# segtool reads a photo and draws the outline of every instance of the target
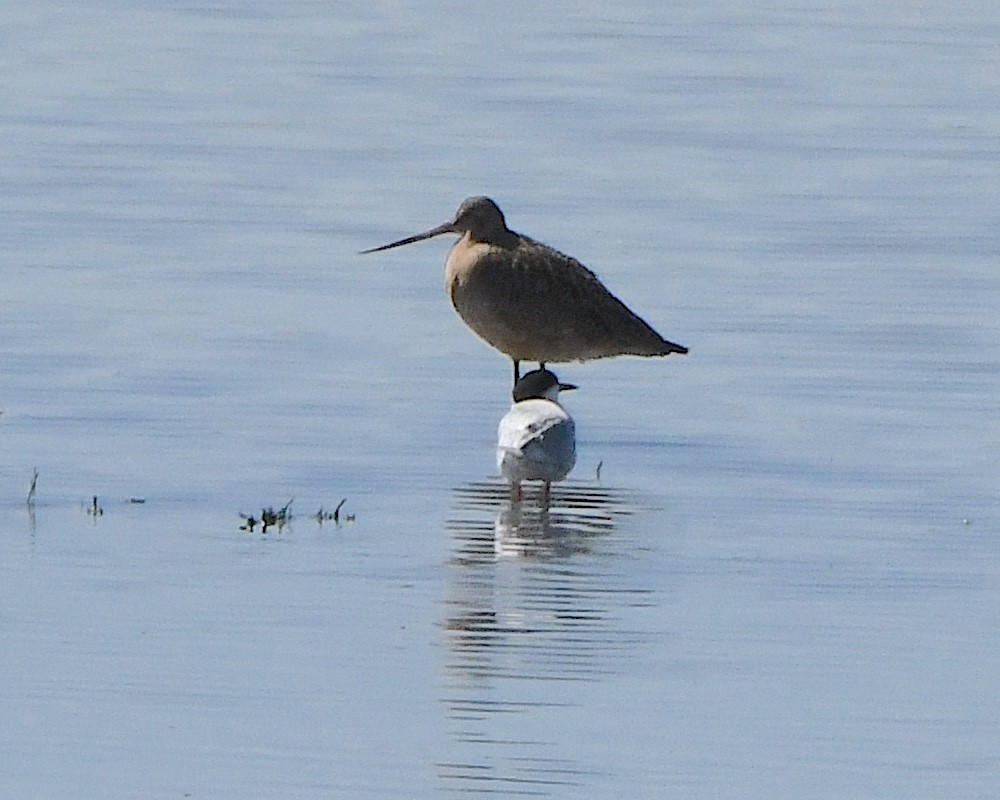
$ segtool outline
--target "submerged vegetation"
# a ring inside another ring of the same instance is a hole
[[[244,531],[266,533],[273,527],[280,532],[291,525],[293,497],[277,509],[273,505],[262,507],[258,515],[239,513],[242,523],[238,528]],[[331,511],[322,506],[311,517],[320,527],[331,521],[336,527],[355,522],[356,514],[343,511],[348,498],[342,498]],[[39,469],[33,468],[25,503],[33,526],[35,509],[38,492]],[[79,505],[80,509],[95,520],[104,516],[105,512],[98,495],[94,494],[85,500],[81,499]],[[146,504],[146,498],[138,496],[129,496],[119,501],[125,506],[137,506]]]
[[[266,533],[270,527],[276,527],[279,532],[291,523],[292,515],[291,508],[294,496],[283,506],[277,509],[272,506],[262,508],[259,517],[240,512],[239,515],[243,522],[239,529],[253,533],[259,525],[261,533]],[[322,507],[311,517],[322,526],[324,522],[332,521],[338,528],[342,521],[350,523],[355,521],[355,514],[351,513],[340,514],[347,499],[343,498],[337,505],[332,512],[326,510]]]

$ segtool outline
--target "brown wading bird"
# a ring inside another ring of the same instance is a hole
[[[508,229],[502,212],[491,199],[482,196],[465,199],[453,220],[427,231],[362,253],[370,253],[390,249],[447,233],[461,236],[447,257],[445,273],[446,287],[456,312],[478,336],[513,360],[515,385],[520,378],[520,361],[537,361],[542,369],[548,363],[590,360],[621,355],[658,356],[688,352],[687,347],[667,341],[605,288],[596,275],[575,259],[537,241]]]

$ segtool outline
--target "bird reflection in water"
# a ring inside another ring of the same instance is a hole
[[[507,484],[496,481],[483,481],[456,488],[457,507],[462,510],[493,513],[492,528],[486,527],[482,517],[457,519],[448,522],[460,548],[454,558],[460,563],[473,563],[504,556],[518,556],[534,558],[555,558],[590,552],[596,538],[614,533],[616,518],[631,514],[636,510],[625,490],[582,484],[564,484],[547,492],[540,484],[525,491],[522,498],[513,497]]]
[[[521,792],[544,796],[565,787],[583,787],[605,779],[575,757],[572,744],[545,721],[562,714],[576,718],[573,701],[547,691],[552,682],[599,681],[613,671],[615,662],[642,642],[642,634],[620,621],[643,602],[652,589],[636,585],[619,554],[627,546],[618,527],[624,518],[638,510],[627,492],[578,481],[558,484],[546,495],[540,485],[531,485],[520,500],[514,499],[506,482],[492,479],[455,488],[455,516],[447,523],[453,542],[441,622],[447,646],[442,700],[450,723],[452,741],[447,754],[436,762],[440,778],[452,792],[507,792],[514,785]]]

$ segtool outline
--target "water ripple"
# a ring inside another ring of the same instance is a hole
[[[596,685],[615,671],[630,651],[646,642],[645,634],[621,625],[620,609],[642,603],[653,590],[630,583],[622,566],[628,549],[618,523],[641,509],[625,490],[573,483],[557,486],[548,498],[533,490],[520,503],[512,500],[506,484],[487,480],[454,489],[456,515],[446,523],[453,541],[442,626],[448,650],[442,696],[454,746],[463,756],[438,762],[439,777],[455,792],[548,795],[555,786],[579,786],[590,773],[579,766],[572,757],[557,755],[560,744],[544,724],[553,714],[574,716],[579,705],[575,692],[554,690],[557,686]]]

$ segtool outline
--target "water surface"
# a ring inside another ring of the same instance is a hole
[[[11,9],[3,24],[0,358],[0,688],[0,786],[9,797],[429,797],[489,794],[561,797],[994,797],[1000,768],[995,748],[998,602],[997,361],[998,13],[991,4],[876,7],[845,2],[734,10],[730,4],[494,6],[486,14],[457,5],[209,3],[181,7],[151,2]],[[494,427],[508,405],[509,363],[465,331],[441,291],[447,238],[365,258],[356,252],[445,221],[465,196],[484,193],[500,203],[511,226],[577,256],[689,357],[562,365],[579,434],[579,466],[546,508],[533,494],[518,508],[493,476]],[[240,517],[293,500],[291,525],[249,532]],[[346,498],[339,524],[311,517]],[[34,468],[40,473],[32,510],[24,505]]]

